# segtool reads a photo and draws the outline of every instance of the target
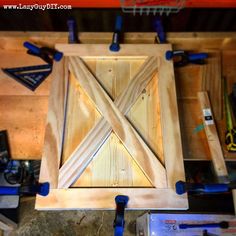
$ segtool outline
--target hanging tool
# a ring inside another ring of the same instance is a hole
[[[236,152],[236,130],[233,125],[233,122],[231,114],[231,108],[229,100],[229,97],[227,91],[227,82],[225,78],[224,79],[224,95],[225,105],[226,123],[227,129],[225,137],[225,141],[227,149],[230,152]]]
[[[69,34],[68,39],[68,43],[70,44],[74,44],[79,43],[77,32],[77,25],[75,19],[72,17],[70,17],[67,22],[68,30]]]
[[[112,42],[109,49],[110,49],[110,51],[116,52],[120,50],[120,41],[122,26],[122,17],[120,16],[118,16],[116,17],[115,30],[113,34]]]
[[[236,188],[236,184],[228,183],[230,184],[222,183],[205,184],[199,183],[190,183],[181,181],[177,181],[175,186],[176,188],[176,193],[180,195],[186,193],[186,192],[196,194],[212,194],[229,192],[231,190]]]
[[[40,183],[29,185],[25,185],[14,187],[4,186],[0,186],[0,195],[33,195],[38,194],[42,196],[47,196],[49,192],[49,186],[50,186],[48,182],[44,182],[46,183]]]
[[[179,224],[179,228],[181,229],[196,228],[220,228],[225,229],[229,228],[229,223],[225,221],[222,221],[218,223],[214,223],[198,224]]]
[[[157,34],[156,39],[158,42],[159,43],[161,44],[166,43],[166,39],[164,30],[161,18],[162,17],[159,16],[155,17],[154,22],[154,28]]]
[[[63,55],[62,53],[50,48],[46,47],[42,47],[40,48],[28,42],[25,42],[24,45],[28,50],[27,53],[30,55],[36,56],[42,58],[45,62],[49,63],[44,65],[29,66],[25,67],[7,68],[3,68],[2,70],[8,75],[26,87],[33,91],[44,81],[51,72],[52,70],[52,66],[53,60],[58,61],[60,61]]]
[[[181,50],[177,50],[179,51],[167,51],[165,56],[167,61],[173,59],[174,61],[174,66],[177,67],[181,67],[186,65],[190,63],[194,64],[201,65],[205,64],[205,60],[208,56],[208,54],[206,53],[191,53]]]
[[[113,226],[114,230],[114,236],[121,236],[123,235],[125,223],[124,216],[125,209],[129,200],[128,196],[123,195],[119,195],[115,197],[116,207],[116,213],[114,222]]]

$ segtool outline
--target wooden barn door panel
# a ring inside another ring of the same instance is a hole
[[[62,83],[65,87],[65,91],[63,103],[64,118],[60,115],[60,123],[62,119],[65,124],[59,126],[48,120],[50,126],[59,130],[63,134],[57,142],[60,153],[58,154],[59,162],[52,175],[48,174],[49,170],[41,171],[41,180],[47,179],[50,183],[54,180],[49,196],[43,198],[37,195],[36,208],[41,209],[54,209],[83,208],[111,208],[111,198],[119,194],[128,195],[133,198],[129,208],[183,209],[187,208],[187,195],[179,196],[175,193],[174,186],[176,181],[184,179],[184,173],[176,97],[174,76],[172,63],[164,59],[165,52],[171,49],[170,45],[123,45],[119,53],[113,53],[108,50],[108,45],[57,45],[58,49],[64,53],[65,58],[63,67],[66,71],[63,76],[55,74],[54,78],[56,86],[53,90],[58,90],[58,84]],[[52,147],[46,132],[45,149],[42,165],[46,170],[48,164],[52,165],[53,160],[48,160],[48,156],[52,151]],[[86,192],[90,200],[89,192],[100,194],[101,198],[97,201],[85,203]],[[80,203],[74,200],[73,195],[77,193],[84,199]],[[50,100],[56,101],[61,95],[54,91]],[[138,202],[137,199],[143,199],[143,202]],[[60,113],[56,110],[54,116]],[[107,206],[105,202],[107,198]]]

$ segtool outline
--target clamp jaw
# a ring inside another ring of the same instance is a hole
[[[173,59],[174,61],[174,66],[177,67],[181,67],[186,65],[190,63],[195,64],[201,65],[205,64],[205,60],[208,56],[208,54],[206,53],[191,53],[181,50],[177,51],[167,51],[165,56],[167,61]]]
[[[125,209],[129,200],[128,196],[121,195],[117,195],[115,199],[116,205],[116,213],[114,222],[113,226],[114,230],[114,236],[121,236],[123,235],[125,223],[124,216]]]
[[[24,47],[25,47],[29,50],[26,52],[30,55],[36,56],[41,58],[46,62],[52,66],[53,60],[58,61],[60,61],[64,54],[54,49],[47,47],[42,47],[40,48],[28,42],[24,42]]]
[[[47,196],[49,193],[50,186],[48,182],[44,182],[46,183],[38,183],[30,185],[23,185],[18,187],[0,186],[0,195],[34,195],[38,194],[42,196]]]

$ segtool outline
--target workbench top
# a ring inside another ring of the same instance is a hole
[[[8,132],[12,157],[15,159],[41,159],[47,113],[48,109],[48,99],[51,80],[50,75],[34,93],[30,91],[0,71],[0,130],[7,130]],[[209,160],[210,156],[204,131],[194,133],[194,129],[201,123],[201,117],[196,98],[195,93],[201,89],[199,79],[203,73],[201,66],[190,65],[175,70],[176,82],[178,93],[179,112],[184,154],[184,159],[197,160]],[[167,33],[167,38],[168,42],[172,43],[174,49],[180,49],[196,51],[210,51],[217,54],[221,61],[222,68],[221,69],[223,76],[227,77],[228,82],[231,87],[236,77],[236,33]],[[24,40],[44,46],[53,46],[57,43],[66,43],[68,39],[68,34],[59,32],[0,32],[0,68],[6,68],[44,64],[41,59],[28,55],[23,45]],[[81,43],[109,43],[112,37],[112,33],[80,33],[79,36]],[[155,33],[126,33],[124,36],[124,43],[155,43]],[[224,132],[223,109],[222,110],[222,119],[217,120],[218,130],[219,134],[223,141]],[[225,151],[226,156],[228,155]],[[229,155],[228,157],[233,158]]]

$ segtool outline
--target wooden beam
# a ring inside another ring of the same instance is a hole
[[[45,197],[37,195],[36,200],[36,210],[69,210],[82,209],[86,206],[87,209],[110,209],[114,210],[116,206],[115,205],[115,200],[114,200],[117,195],[125,195],[129,196],[128,209],[146,209],[161,209],[165,210],[172,209],[177,209],[186,210],[188,207],[187,194],[181,195],[177,195],[173,189],[164,189],[142,188],[72,188],[68,189],[52,189],[49,194],[49,195]]]
[[[222,96],[222,81],[221,60],[221,55],[220,51],[211,51],[207,50],[209,57],[206,64],[202,66],[202,91],[207,91],[212,105],[212,108],[215,120],[219,121],[220,120],[222,119],[222,109],[223,105]]]
[[[160,59],[160,65],[161,65],[158,69],[158,85],[160,106],[162,133],[163,147],[165,162],[165,166],[167,175],[168,185],[169,188],[175,188],[175,183],[180,180],[185,181],[185,177],[184,168],[182,146],[181,139],[179,118],[176,92],[174,70],[172,62],[168,61],[162,56]],[[170,50],[172,50],[170,46]]]
[[[105,119],[101,119],[97,124],[88,134],[82,142],[72,154],[69,158],[64,164],[61,168],[59,174],[59,188],[68,188],[81,174],[86,167],[90,162],[95,154],[110,134],[112,130],[111,126],[107,123]],[[134,103],[143,90],[147,85],[152,78],[155,72],[157,72],[157,61],[155,57],[152,57],[147,59],[141,67],[139,71],[136,75],[130,82],[127,87],[116,100],[115,104],[119,109],[121,113],[126,114]]]
[[[226,181],[227,183],[228,179],[228,174],[224,159],[224,158],[216,127],[212,112],[212,110],[211,106],[207,92],[198,92],[198,97],[200,105],[202,112],[202,116],[204,124],[204,126],[211,155],[212,160],[215,171],[218,177],[220,182]]]
[[[115,132],[131,155],[146,175],[151,183],[156,187],[166,187],[166,180],[165,169],[152,152],[126,119],[100,85],[96,79],[86,67],[79,57],[69,57],[69,70],[74,74],[78,81],[93,101],[104,117],[110,124],[114,132]]]
[[[58,178],[60,161],[61,157],[63,138],[64,121],[66,104],[67,87],[68,75],[68,63],[66,59],[62,59],[60,62],[54,63],[53,76],[54,80],[52,82],[50,93],[49,105],[50,109],[48,112],[47,122],[45,136],[45,141],[41,166],[40,177],[40,182],[50,182],[50,188],[56,188],[58,183]]]

